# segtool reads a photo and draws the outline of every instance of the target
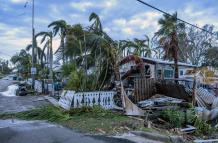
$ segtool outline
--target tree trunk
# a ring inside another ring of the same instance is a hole
[[[52,38],[50,38],[50,42],[49,40],[50,44],[49,48],[50,50],[49,55],[50,53],[49,58],[50,72],[50,79],[53,79],[52,69],[53,67],[53,51],[52,47],[53,49],[52,42]]]
[[[61,37],[61,41],[62,51],[63,49],[62,54],[62,59],[64,65],[65,63],[65,46],[64,39],[64,35],[62,33]]]
[[[175,67],[174,77],[175,79],[179,78],[179,74],[178,59],[178,49],[179,51],[178,39],[176,31],[175,30],[172,34],[171,41],[170,46],[171,44],[172,52],[172,56],[174,59],[174,69]]]
[[[174,60],[175,69],[174,78],[177,78],[175,79],[179,78],[179,73],[178,60],[176,57]]]
[[[193,84],[193,91],[192,98],[192,102],[193,108],[196,104],[196,96],[197,92],[196,94],[197,90],[197,83],[196,82],[197,78],[196,69],[195,72]]]

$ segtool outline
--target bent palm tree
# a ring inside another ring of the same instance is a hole
[[[52,74],[53,60],[53,48],[52,44],[53,40],[53,33],[51,32],[41,32],[37,34],[36,33],[36,37],[40,36],[44,36],[43,37],[41,41],[41,43],[45,42],[46,39],[48,39],[45,44],[44,49],[43,47],[42,53],[44,53],[46,48],[47,48],[47,56],[46,60],[47,58],[47,63],[49,63],[50,75],[51,79],[52,78]]]
[[[57,50],[55,53],[56,54],[58,54],[58,58],[57,56],[58,60],[60,60],[62,58],[63,63],[65,63],[65,59],[66,61],[64,53],[65,47],[65,43],[66,33],[68,25],[67,25],[66,21],[62,20],[57,20],[59,21],[55,21],[49,24],[48,26],[49,28],[52,27],[53,29],[53,35],[55,36],[59,33],[61,39],[59,48]],[[61,58],[60,57],[61,55]]]
[[[83,27],[79,24],[75,24],[77,25],[68,26],[66,34],[65,50],[64,52],[66,59],[69,59],[71,61],[76,60],[79,58],[77,57],[82,57],[83,55],[84,48],[82,47],[84,47],[84,43],[83,39],[85,32],[83,29]]]
[[[93,22],[89,28],[89,35],[85,38],[87,38],[87,45],[90,49],[91,53],[90,55],[96,59],[98,59],[96,64],[99,69],[98,71],[100,71],[99,73],[98,80],[100,84],[101,82],[100,88],[102,88],[104,84],[105,86],[106,81],[109,81],[109,79],[113,73],[115,76],[115,80],[119,80],[119,71],[118,64],[117,64],[119,60],[118,51],[119,51],[118,48],[117,43],[110,38],[103,30],[102,25],[100,19],[98,15],[94,13],[92,13],[89,18],[90,23],[92,20]]]
[[[46,57],[45,56],[45,55],[42,49],[38,46],[37,47],[37,43],[35,49],[34,47],[35,51],[36,55],[35,54],[34,61],[36,61],[38,64],[43,62],[41,60]],[[33,47],[32,44],[29,44],[28,46],[27,44],[26,51],[30,51]]]
[[[94,12],[90,14],[89,19],[90,23],[92,21],[94,21],[92,25],[90,26],[90,30],[94,32],[95,33],[102,34],[103,32],[102,26],[99,16],[95,13]]]

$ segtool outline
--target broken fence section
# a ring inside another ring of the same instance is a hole
[[[154,95],[155,91],[155,79],[143,77],[135,77],[134,80],[134,103],[136,103],[150,98]]]
[[[117,108],[117,107],[114,102],[114,96],[116,92],[112,91],[105,91],[87,92],[81,92],[75,93],[75,91],[63,91],[61,95],[61,97],[59,101],[59,105],[63,108],[68,110],[71,108],[80,108],[85,106],[92,107],[95,105],[100,106],[106,109],[112,109]]]

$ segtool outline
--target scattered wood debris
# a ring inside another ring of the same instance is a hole
[[[181,131],[185,133],[192,133],[197,129],[193,126],[189,125],[187,125],[187,128],[184,128],[179,131]]]
[[[218,142],[218,139],[210,139],[206,140],[194,140],[195,143],[209,143]]]

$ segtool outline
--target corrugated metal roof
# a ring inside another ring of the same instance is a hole
[[[174,65],[174,61],[163,60],[161,59],[156,59],[152,58],[142,57],[143,61],[146,62],[152,63],[155,64],[161,64]],[[181,66],[196,67],[198,67],[196,65],[188,64],[189,63],[178,62],[178,65]]]

